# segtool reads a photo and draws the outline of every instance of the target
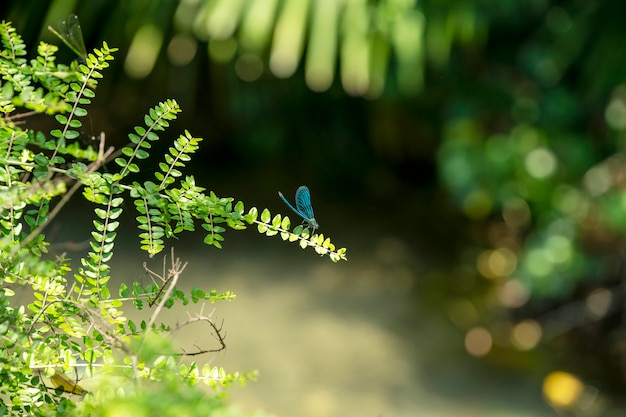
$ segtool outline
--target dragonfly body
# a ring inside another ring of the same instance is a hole
[[[312,234],[319,226],[315,219],[311,201],[310,192],[307,186],[300,186],[297,190],[295,196],[295,208],[285,197],[279,190],[279,195],[288,206],[297,214],[304,219],[304,220],[313,230]]]

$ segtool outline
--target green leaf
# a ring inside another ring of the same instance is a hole
[[[144,294],[143,288],[139,282],[133,282],[132,287],[132,296],[134,297],[138,297]]]
[[[264,209],[261,215],[261,221],[265,223],[267,223],[270,221],[271,217],[270,211],[268,209]]]
[[[277,228],[281,226],[282,220],[282,216],[279,214],[277,214],[272,220],[272,226],[275,228]]]
[[[34,162],[38,165],[45,167],[49,165],[49,161],[48,160],[44,155],[40,154],[36,154],[35,156],[34,154]]]
[[[67,130],[65,134],[65,138],[68,139],[74,139],[78,137],[79,137],[79,132],[78,132],[74,130]]]
[[[104,299],[106,300],[110,298],[110,292],[107,286],[102,286],[100,290],[101,295],[102,299]]]
[[[252,207],[248,213],[244,216],[244,220],[250,224],[254,223],[256,220],[258,216],[258,211],[256,207]]]

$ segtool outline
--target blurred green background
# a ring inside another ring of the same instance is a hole
[[[39,40],[59,43],[46,27],[77,13],[88,49],[105,42],[120,49],[97,92],[84,136],[105,132],[110,145],[126,144],[126,134],[157,101],[175,98],[184,112],[170,132],[173,139],[185,128],[206,140],[190,170],[200,185],[255,206],[287,211],[277,196],[278,189],[289,195],[301,184],[309,185],[321,232],[348,249],[348,264],[334,265],[298,248],[248,232],[229,233],[222,251],[202,246],[200,236],[173,243],[181,257],[190,261],[189,284],[237,291],[240,300],[217,311],[229,328],[228,351],[214,360],[234,368],[260,368],[260,381],[233,393],[232,400],[248,412],[259,409],[282,416],[544,415],[625,416],[624,237],[626,230],[626,89],[625,2],[614,1],[544,0],[215,0],[39,1],[5,0],[0,6],[0,18],[12,21],[33,52]],[[89,237],[81,233],[80,220],[89,226],[90,208],[76,204],[50,232],[60,252]],[[137,280],[145,256],[135,253],[132,212],[127,211],[127,239],[116,260],[119,280]],[[73,60],[72,51],[62,50],[61,59]]]

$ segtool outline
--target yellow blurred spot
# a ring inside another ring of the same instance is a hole
[[[263,51],[265,46],[270,38],[273,27],[276,11],[278,4],[278,0],[255,0],[247,4],[245,8],[245,14],[239,30],[242,49],[249,52],[253,52],[259,54]]]
[[[507,277],[512,273],[513,273],[517,265],[517,257],[511,250],[504,248],[497,248],[499,249],[485,251],[480,254],[477,260],[477,266],[479,271],[484,277],[493,279]]]
[[[327,90],[332,84],[336,62],[336,54],[338,25],[339,7],[340,2],[333,0],[316,0],[313,4],[312,24],[309,41],[307,48],[307,54],[305,70],[305,76],[307,85],[312,91],[321,92]]]
[[[580,380],[571,374],[561,371],[555,371],[546,376],[543,383],[543,394],[546,399],[553,407],[565,409],[573,406],[584,390],[584,385]]]
[[[612,292],[605,288],[598,288],[590,293],[585,300],[586,306],[590,313],[591,313],[598,318],[605,316],[608,312],[612,304],[613,298]]]
[[[226,39],[231,37],[237,25],[243,4],[243,0],[228,0],[224,1],[214,1],[212,4],[212,8],[210,14],[206,20],[206,29],[211,38],[216,39]]]
[[[367,38],[359,34],[353,34],[350,36],[346,36],[342,49],[341,72],[341,79],[342,85],[347,94],[358,96],[366,94],[369,88],[369,73],[368,69],[369,63],[369,50]]]
[[[125,71],[129,77],[136,79],[141,79],[150,74],[155,64],[163,42],[163,34],[161,30],[152,24],[146,24],[137,31],[130,45],[124,66]]]
[[[555,171],[557,167],[557,160],[553,153],[549,150],[545,148],[536,148],[528,153],[525,159],[525,166],[528,173],[533,177],[540,179],[546,178],[552,175]]]
[[[468,217],[474,220],[481,220],[488,216],[492,208],[492,200],[489,194],[482,190],[474,190],[466,196],[463,202],[463,211]]]
[[[370,82],[369,76],[370,54],[370,48],[368,36],[368,21],[369,17],[366,8],[359,2],[350,2],[346,7],[344,16],[345,28],[343,35],[343,44],[341,48],[340,65],[340,72],[342,85],[345,91],[351,95],[358,96],[366,94],[369,88]]]
[[[280,78],[286,78],[291,76],[297,68],[303,49],[303,43],[306,26],[306,21],[309,4],[309,0],[298,0],[285,2],[281,13],[276,23],[270,59],[270,68],[275,75]]]
[[[512,342],[519,350],[529,350],[534,348],[541,341],[542,335],[542,328],[535,320],[524,320],[516,325],[513,329],[511,336]]]
[[[318,64],[311,61],[307,61],[306,80],[307,86],[313,91],[318,92],[322,92],[327,90],[331,86],[333,79],[334,75],[334,71],[332,67],[328,66],[323,66]],[[311,65],[308,63],[311,62]]]
[[[473,356],[477,357],[481,357],[487,355],[490,351],[492,347],[493,340],[491,334],[485,329],[481,327],[476,327],[467,332],[465,339],[465,347],[468,353]]]
[[[197,43],[195,39],[189,35],[179,34],[172,38],[168,46],[167,52],[170,62],[177,66],[184,66],[190,63],[196,54],[197,48]]]
[[[235,71],[238,76],[244,81],[251,82],[256,80],[262,75],[263,71],[263,64],[261,60],[258,56],[251,54],[242,54],[237,60],[235,64]]]

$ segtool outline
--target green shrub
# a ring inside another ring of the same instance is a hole
[[[173,326],[160,322],[160,313],[176,304],[215,302],[235,299],[234,293],[195,288],[186,293],[176,286],[186,266],[172,252],[162,274],[146,269],[153,283],[146,286],[136,282],[111,289],[110,266],[124,202],[131,199],[136,209],[141,249],[153,256],[163,251],[167,239],[196,230],[198,223],[206,233],[205,244],[220,248],[226,228],[241,230],[255,224],[258,232],[309,247],[334,261],[345,260],[346,249],[336,249],[329,239],[300,225],[292,230],[289,218],[252,207],[246,213],[243,203],[216,195],[197,185],[193,176],[183,176],[183,170],[202,141],[186,131],[172,143],[152,181],[137,182],[130,179],[141,171],[140,161],[149,157],[151,146],[181,110],[173,99],[158,104],[144,116],[144,125],[134,127],[128,145],[117,151],[107,146],[104,132],[98,139],[97,148],[81,144],[79,130],[100,79],[116,51],[107,45],[83,55],[69,66],[56,63],[57,47],[41,42],[35,58],[28,61],[24,43],[9,22],[0,23],[2,46],[0,53],[0,183],[0,385],[0,415],[117,415],[149,416],[213,415],[223,404],[223,389],[234,383],[240,384],[255,377],[254,373],[228,373],[222,368],[185,360],[203,354],[225,349],[222,327],[201,310],[184,323]],[[83,197],[95,206],[89,253],[80,260],[80,268],[73,270],[68,258],[46,256],[49,243],[42,232],[80,189]],[[204,324],[217,344],[190,352],[180,351],[173,342],[173,334],[182,326]],[[55,118],[59,126],[48,135],[27,128],[28,116],[41,112]],[[125,308],[152,309],[149,319],[136,323],[128,319]],[[104,173],[99,170],[110,160],[120,169]],[[25,305],[15,301],[17,292],[33,300]],[[212,388],[213,396],[197,388],[199,382]],[[84,378],[90,378],[89,391],[84,386]]]

